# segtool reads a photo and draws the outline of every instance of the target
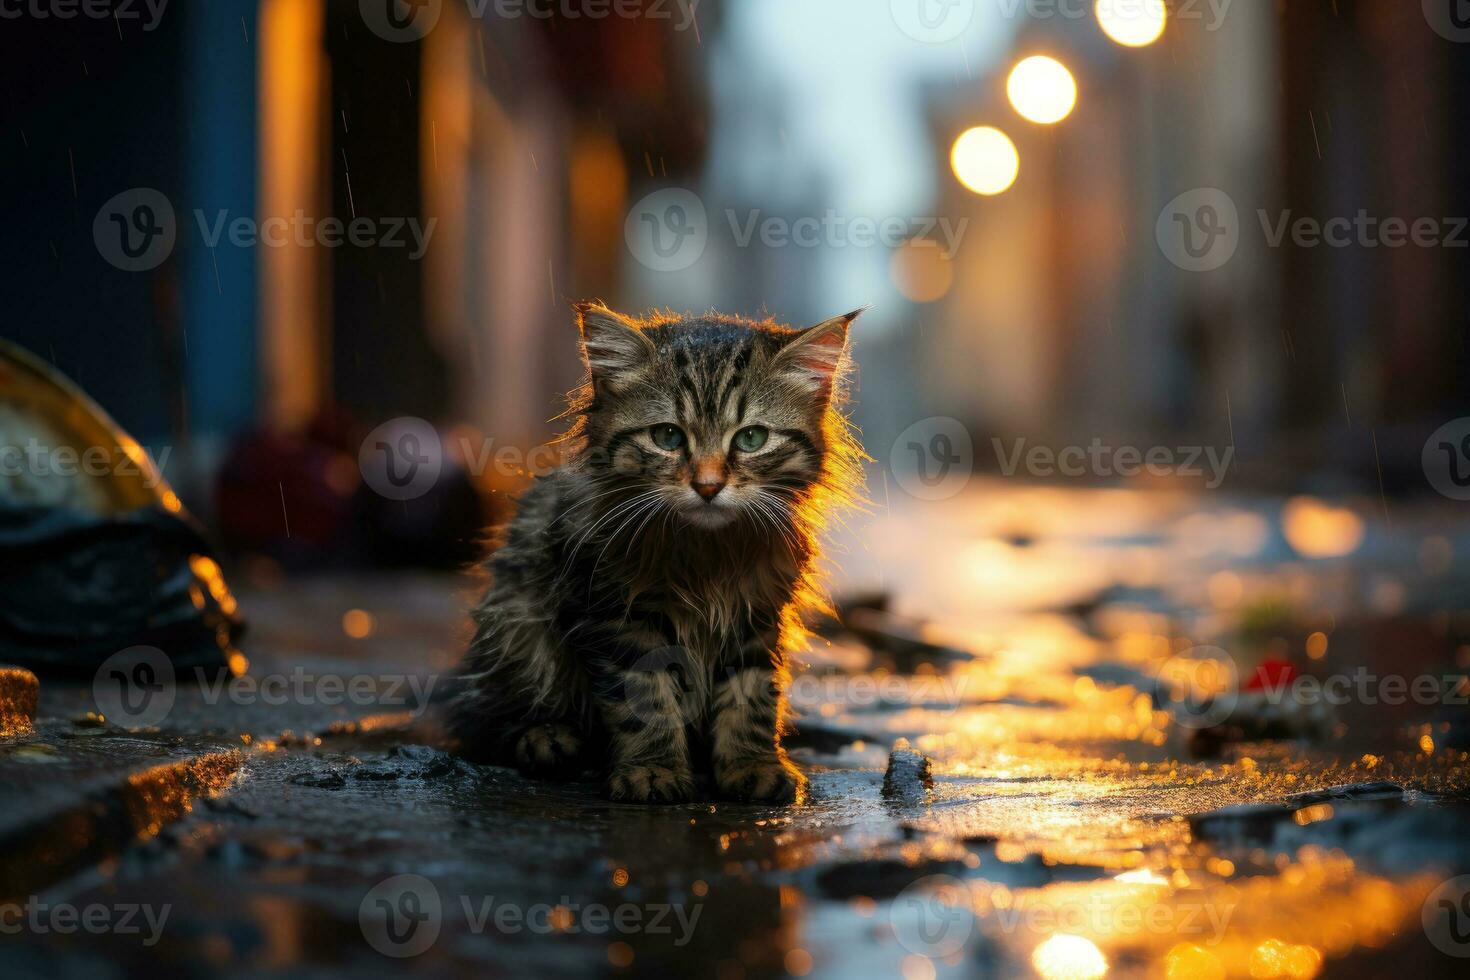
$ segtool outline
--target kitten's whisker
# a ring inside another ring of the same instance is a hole
[[[624,501],[612,507],[602,515],[576,539],[555,582],[561,584],[581,549],[599,529],[631,508],[661,494],[661,490],[650,490],[637,495],[628,501]]]
[[[589,580],[589,591],[592,583],[596,581],[596,573],[607,550],[616,540],[619,534],[634,520],[643,515],[646,509],[649,513],[655,512],[663,501],[655,499],[650,501],[645,500],[642,506],[634,510],[630,516],[620,524],[609,536],[593,567]],[[636,539],[637,530],[633,534]]]

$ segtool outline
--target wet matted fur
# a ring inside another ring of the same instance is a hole
[[[801,797],[806,780],[781,749],[788,653],[804,641],[803,615],[822,601],[815,578],[819,533],[856,493],[863,454],[843,413],[851,313],[802,330],[725,315],[625,317],[597,303],[575,308],[589,378],[570,398],[565,464],[530,487],[487,566],[492,582],[472,614],[476,628],[449,711],[451,729],[467,754],[517,766],[531,776],[566,777],[599,767],[613,799],[668,803],[691,798],[693,769],[708,767],[722,796],[787,802]]]

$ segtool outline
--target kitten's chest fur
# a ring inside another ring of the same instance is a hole
[[[763,542],[717,538],[676,541],[656,552],[628,556],[627,581],[630,599],[644,608],[654,608],[672,624],[676,644],[688,650],[698,660],[713,668],[744,641],[765,633],[773,641],[784,609],[792,600],[804,556],[799,558],[789,547]]]

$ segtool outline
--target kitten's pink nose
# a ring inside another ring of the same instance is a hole
[[[727,481],[722,478],[706,481],[696,480],[692,485],[695,491],[707,502],[711,501],[726,485]]]
[[[722,459],[718,457],[707,457],[695,461],[693,477],[691,483],[692,487],[706,502],[710,502],[728,484]]]

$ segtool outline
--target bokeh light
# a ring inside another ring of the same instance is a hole
[[[1007,84],[1008,97],[1018,113],[1030,121],[1041,124],[1054,124],[1066,118],[1072,111],[1077,101],[1077,85],[1071,72],[1059,61],[1048,56],[1036,55],[1021,60],[1010,73]]]
[[[895,251],[890,261],[890,275],[895,287],[905,298],[914,303],[931,303],[941,298],[949,292],[954,278],[953,263],[940,246],[929,242],[909,241]]]
[[[1364,539],[1365,527],[1362,518],[1348,507],[1335,507],[1315,498],[1297,497],[1288,501],[1282,512],[1282,528],[1287,541],[1296,552],[1305,558],[1328,558],[1349,555],[1356,551]]]
[[[1032,955],[1032,965],[1045,980],[1097,980],[1108,972],[1108,963],[1104,955],[1092,941],[1080,936],[1058,933],[1037,946]]]
[[[964,186],[979,194],[990,196],[1002,193],[1014,183],[1019,173],[1019,154],[1014,144],[1006,134],[993,127],[981,126],[968,129],[956,139],[951,152],[951,166],[956,177]]]
[[[1164,0],[1096,0],[1095,14],[1102,29],[1107,36],[1118,44],[1130,47],[1142,47],[1153,43],[1163,34],[1167,18]]]

